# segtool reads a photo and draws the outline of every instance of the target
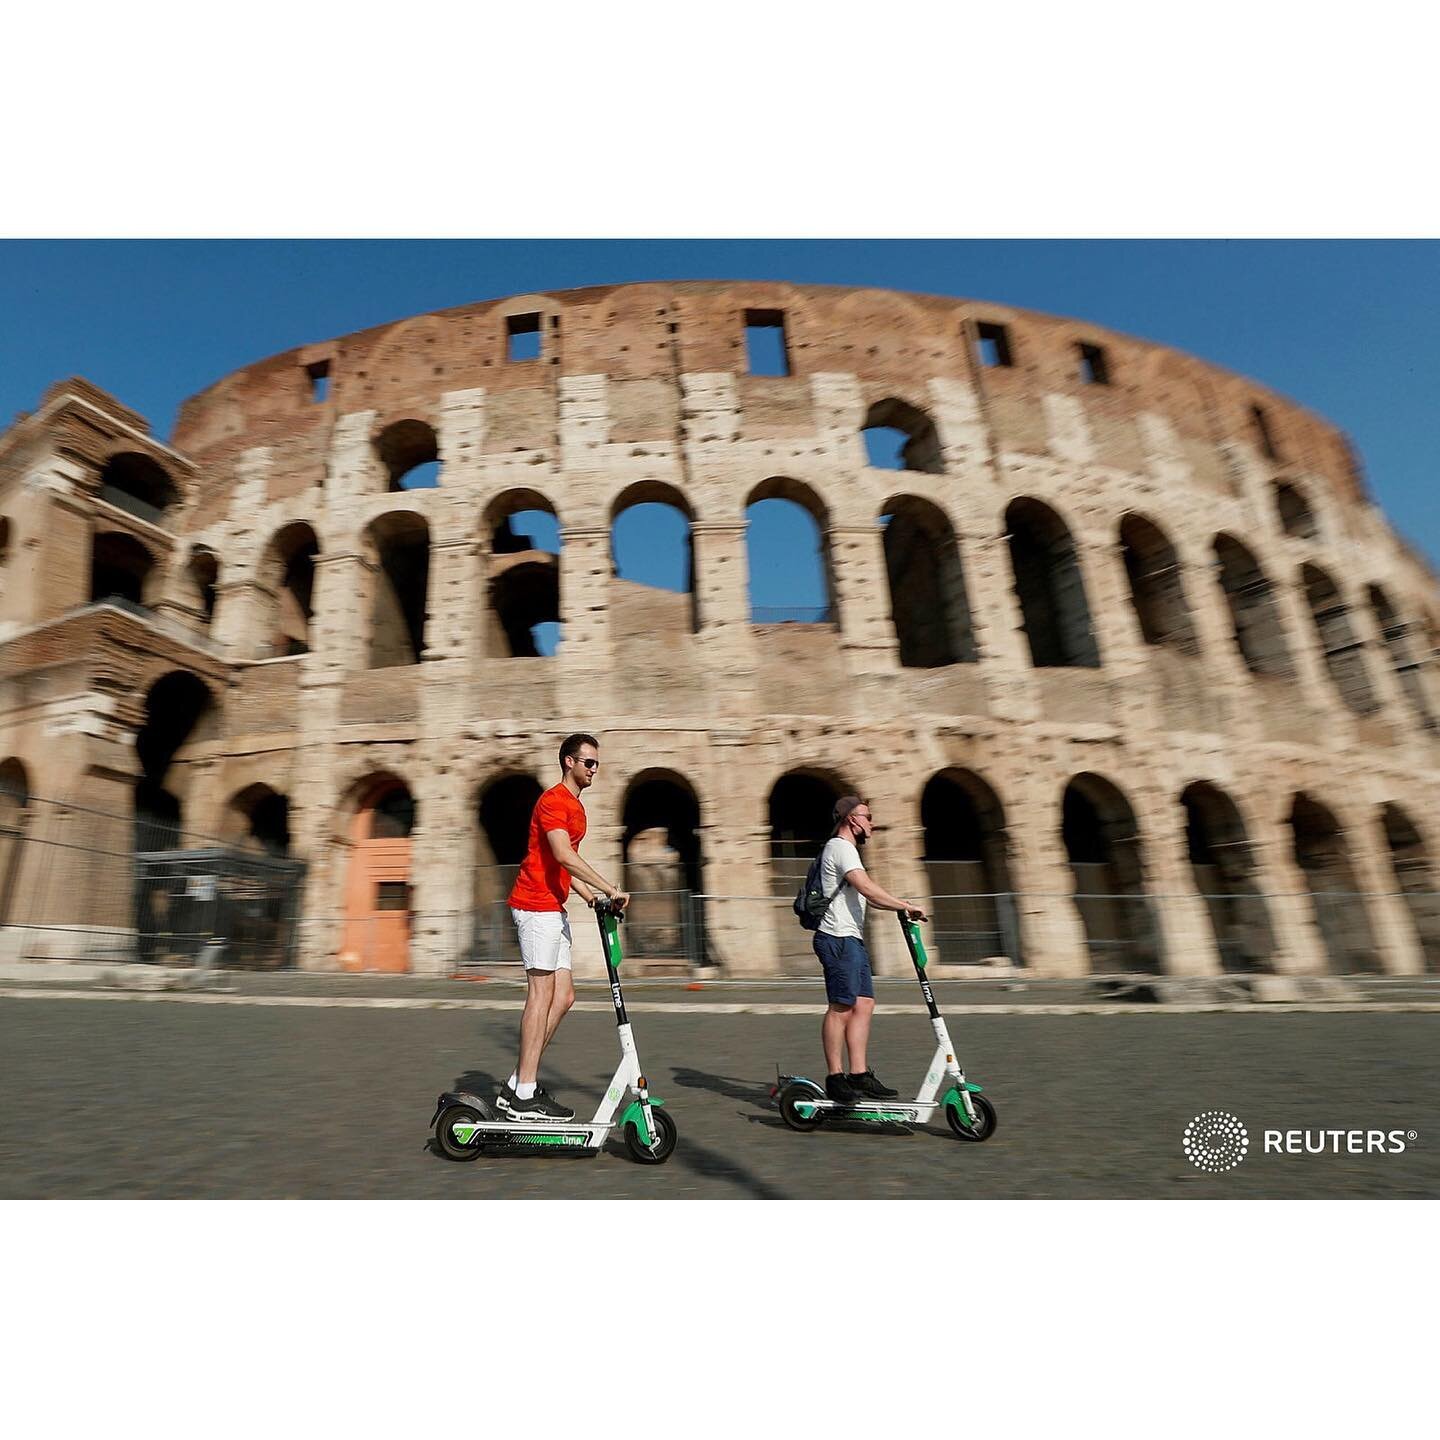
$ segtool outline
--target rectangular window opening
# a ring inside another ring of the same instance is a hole
[[[980,322],[977,327],[980,358],[982,365],[988,368],[1009,367],[1013,365],[1012,352],[1009,344],[1007,327],[1002,324],[987,322]]]
[[[310,386],[312,403],[323,403],[328,397],[330,377],[330,363],[327,359],[310,364],[305,367]]]
[[[509,362],[535,360],[541,358],[542,327],[540,313],[508,316],[506,321],[507,341],[506,357]]]
[[[789,376],[790,372],[783,311],[771,310],[746,310],[745,315],[745,331],[748,374],[764,376]]]
[[[1108,366],[1103,348],[1095,344],[1081,343],[1078,348],[1080,353],[1080,373],[1082,381],[1087,384],[1108,385],[1109,381]]]

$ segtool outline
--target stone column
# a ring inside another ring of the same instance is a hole
[[[1342,835],[1366,908],[1379,953],[1377,958],[1386,972],[1399,975],[1419,975],[1425,972],[1424,958],[1408,907],[1401,894],[1380,825],[1372,807],[1352,805],[1337,810]]]
[[[849,655],[852,674],[891,673],[898,665],[898,645],[890,612],[889,584],[883,545],[883,531],[875,524],[829,526],[824,538],[844,648]]]
[[[1223,966],[1208,909],[1198,893],[1189,861],[1182,806],[1177,803],[1152,803],[1136,814],[1142,840],[1146,885],[1161,936],[1164,973],[1180,976],[1208,976],[1223,973]]]
[[[1088,974],[1091,968],[1084,927],[1073,900],[1075,884],[1061,836],[1060,789],[1056,787],[1053,802],[1041,803],[1032,797],[1016,797],[1007,813],[1007,828],[1012,844],[1010,859],[1011,882],[1015,889],[1026,972],[1038,978],[1077,978]]]
[[[1248,828],[1256,883],[1265,895],[1276,942],[1275,967],[1279,973],[1300,976],[1321,976],[1329,973],[1329,957],[1316,923],[1314,906],[1306,877],[1294,858],[1294,833],[1285,817],[1274,818],[1266,813]]]
[[[428,583],[425,662],[458,662],[467,673],[472,663],[476,628],[474,624],[476,553],[478,543],[472,538],[461,535],[431,541]]]
[[[1002,719],[1019,722],[1036,719],[1040,712],[1039,692],[1024,630],[1023,615],[1014,587],[1009,548],[1005,536],[987,527],[983,517],[964,514],[959,539],[965,569],[972,624],[992,713]]]
[[[376,566],[366,555],[350,550],[326,550],[316,556],[312,602],[311,647],[316,660],[307,669],[307,677],[337,683],[366,666],[369,638],[370,609]]]
[[[269,657],[272,636],[268,633],[272,619],[277,613],[278,597],[275,591],[254,578],[227,580],[222,578],[217,586],[217,601],[210,634],[230,660],[246,660]]]

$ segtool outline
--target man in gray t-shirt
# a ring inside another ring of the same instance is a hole
[[[892,896],[868,876],[859,854],[873,832],[874,822],[870,806],[857,795],[839,798],[833,809],[834,832],[822,850],[818,879],[822,894],[832,899],[814,937],[813,946],[824,972],[828,1005],[822,1024],[822,1039],[827,1069],[826,1094],[841,1104],[869,1098],[893,1098],[898,1092],[881,1084],[867,1064],[866,1053],[874,1002],[873,975],[863,936],[867,901],[921,922],[927,918],[921,906]]]

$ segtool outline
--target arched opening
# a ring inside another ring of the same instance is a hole
[[[1437,885],[1427,846],[1417,827],[1404,809],[1393,802],[1382,806],[1380,819],[1396,880],[1415,930],[1427,973],[1440,974],[1440,889]]]
[[[146,547],[132,536],[121,532],[102,532],[95,535],[92,546],[90,596],[90,602],[119,601],[138,606],[146,605],[155,560]]]
[[[1289,817],[1295,861],[1302,872],[1311,897],[1315,921],[1334,973],[1378,973],[1381,969],[1365,903],[1348,852],[1343,832],[1331,810],[1303,792],[1295,795]]]
[[[1397,680],[1424,728],[1434,729],[1436,725],[1421,678],[1421,663],[1412,640],[1410,628],[1397,612],[1386,593],[1379,585],[1368,586],[1367,597]]]
[[[12,923],[18,917],[20,869],[24,848],[30,800],[30,784],[24,765],[13,756],[0,764],[0,926]]]
[[[999,800],[989,785],[972,771],[951,769],[932,776],[921,794],[921,817],[924,834],[924,863],[932,897],[934,937],[939,959],[948,963],[1022,963],[1017,918],[1009,871],[1005,815]]]
[[[1218,579],[1230,611],[1236,645],[1248,669],[1258,675],[1290,679],[1295,673],[1271,584],[1251,552],[1231,536],[1221,533],[1215,539],[1213,548],[1219,567]]]
[[[1266,903],[1255,881],[1255,863],[1244,822],[1236,804],[1225,791],[1203,780],[1187,786],[1180,798],[1185,814],[1188,858],[1196,890],[1205,903],[1224,971],[1231,973],[1251,973],[1273,969],[1275,939]]]
[[[0,568],[4,567],[9,561],[11,557],[12,533],[12,524],[8,516],[0,516]]]
[[[490,658],[533,658],[554,656],[561,636],[560,587],[560,540],[558,520],[550,502],[537,492],[517,489],[497,498],[488,508],[483,524],[489,541],[487,557],[487,606],[483,624],[483,653]]]
[[[750,618],[754,624],[830,624],[836,620],[832,570],[827,540],[828,516],[822,501],[807,485],[782,477],[773,477],[752,490],[746,505],[746,540]]]
[[[1100,667],[1100,658],[1091,623],[1079,558],[1069,530],[1053,510],[1035,499],[1022,497],[1009,504],[1005,519],[1016,592],[1021,608],[1033,667]]]
[[[868,463],[873,468],[943,473],[942,451],[935,425],[924,411],[898,398],[889,397],[872,404],[867,412],[862,432]]]
[[[320,551],[314,530],[305,522],[293,522],[279,530],[267,546],[260,573],[262,592],[272,596],[257,639],[255,651],[257,658],[303,654],[310,651],[316,557]]]
[[[255,783],[239,791],[230,800],[225,811],[225,838],[240,848],[275,857],[289,856],[291,842],[288,797],[261,783]]]
[[[833,832],[832,814],[835,801],[847,791],[842,781],[818,771],[796,770],[782,775],[771,789],[768,802],[771,892],[778,902],[792,900],[811,863]],[[776,946],[781,967],[787,970],[799,970],[815,962],[809,934],[797,924],[787,905],[776,904]]]
[[[1096,973],[1158,972],[1161,960],[1159,934],[1145,889],[1140,837],[1134,812],[1124,794],[1111,782],[1096,774],[1082,773],[1072,778],[1065,788],[1062,806],[1062,836],[1075,884],[1075,903],[1085,929],[1092,971]]]
[[[1290,482],[1277,482],[1274,488],[1274,495],[1277,513],[1284,534],[1293,538],[1319,539],[1319,529],[1311,506],[1301,491]]]
[[[476,808],[475,859],[472,888],[474,915],[471,958],[476,964],[521,963],[518,939],[506,901],[527,852],[530,826],[534,807],[543,792],[540,782],[530,774],[512,773],[491,780],[481,791]]]
[[[651,771],[639,775],[627,789],[623,810],[623,885],[633,896],[627,919],[627,954],[690,969],[705,962],[697,897],[703,889],[699,802],[689,784],[673,772]]]
[[[166,510],[176,503],[179,497],[175,484],[162,466],[151,457],[133,452],[121,452],[111,457],[103,467],[100,476],[99,498],[104,501],[152,523],[160,522]]]
[[[409,944],[411,925],[411,835],[416,819],[416,808],[408,787],[394,775],[376,775],[356,792],[357,803],[350,823],[350,851],[345,894],[345,915],[339,959],[343,969],[400,972],[409,970]]]
[[[671,487],[647,482],[629,488],[617,501],[612,514],[611,539],[613,571],[610,612],[617,634],[664,647],[674,637],[698,630],[690,510],[682,495]]]
[[[1370,683],[1363,656],[1363,641],[1357,636],[1346,606],[1335,584],[1328,574],[1313,564],[1306,564],[1300,568],[1307,600],[1324,655],[1327,670],[1344,703],[1356,714],[1368,714],[1378,710],[1379,704]]]
[[[928,668],[978,660],[959,545],[949,519],[939,507],[917,496],[899,495],[886,502],[880,517],[894,624],[902,666]]]
[[[1171,647],[1184,654],[1194,656],[1200,653],[1198,639],[1184,589],[1179,558],[1172,543],[1159,527],[1133,511],[1122,519],[1119,532],[1123,559],[1133,602],[1146,645]]]
[[[369,669],[419,664],[424,654],[430,555],[429,528],[423,517],[411,511],[395,511],[375,518],[366,529],[366,540],[376,562],[372,582]]]
[[[200,614],[207,629],[213,620],[216,605],[219,567],[217,556],[206,547],[196,545],[193,550],[186,566],[185,574],[189,603]]]
[[[180,794],[184,791],[172,771],[183,747],[211,737],[215,733],[217,713],[210,690],[200,678],[186,671],[172,671],[157,680],[148,691],[145,703],[145,720],[136,737],[136,749],[143,776],[137,783],[135,801],[135,848],[137,852],[167,851],[182,848],[182,819]]]
[[[389,490],[394,492],[437,487],[440,483],[441,464],[436,433],[428,423],[413,419],[407,419],[392,423],[383,430],[375,440],[375,450],[387,473]]]

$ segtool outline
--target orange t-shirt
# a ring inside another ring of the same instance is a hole
[[[571,876],[554,856],[546,835],[551,830],[564,829],[576,850],[586,831],[585,810],[562,781],[543,793],[536,803],[531,816],[527,854],[508,899],[510,907],[526,911],[554,912],[562,910],[571,888]]]

